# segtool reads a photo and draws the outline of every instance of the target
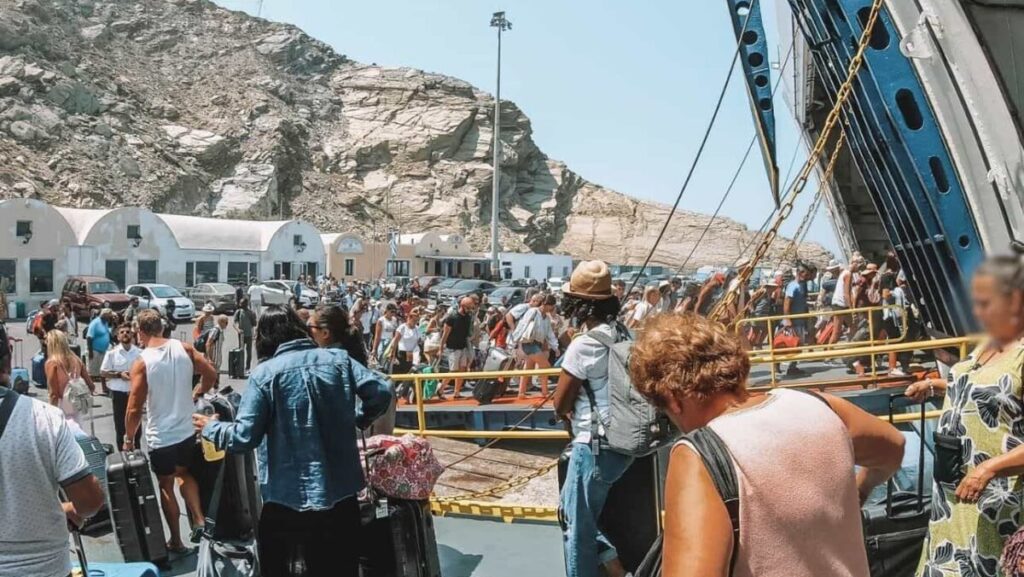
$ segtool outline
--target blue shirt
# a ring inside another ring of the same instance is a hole
[[[251,374],[234,423],[209,422],[201,434],[219,448],[241,453],[256,448],[263,499],[298,511],[329,509],[341,500],[359,492],[365,484],[356,442],[356,426],[365,427],[386,411],[392,402],[393,390],[387,381],[351,359],[344,350],[318,348],[311,339],[298,339],[281,345],[274,357],[260,364]]]
[[[92,350],[97,353],[104,353],[109,349],[111,340],[111,332],[105,321],[101,317],[97,317],[89,323],[86,336],[91,340],[92,345]]]
[[[806,283],[797,280],[793,280],[787,285],[785,297],[790,300],[789,314],[799,314],[808,312],[807,294]]]

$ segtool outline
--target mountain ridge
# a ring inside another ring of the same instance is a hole
[[[435,72],[357,63],[291,25],[266,21],[201,0],[0,0],[0,161],[0,197],[33,196],[57,205],[96,208],[138,204],[161,212],[243,218],[301,217],[327,232],[353,231],[382,237],[388,227],[406,232],[459,231],[477,251],[489,247],[493,97],[467,82]],[[586,180],[560,161],[548,157],[533,141],[531,120],[511,101],[502,101],[501,248],[563,253],[621,264],[641,263],[668,214],[668,205],[635,199]],[[718,218],[689,266],[734,263],[755,232],[730,219]],[[653,258],[654,265],[679,266],[710,217],[679,210]],[[799,256],[821,264],[831,255],[817,244],[803,243]],[[781,238],[767,254],[776,261],[789,243]]]

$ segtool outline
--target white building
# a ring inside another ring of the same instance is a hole
[[[38,308],[39,302],[58,297],[68,273],[68,248],[78,245],[76,236],[62,215],[49,205],[39,200],[17,198],[0,201],[0,289],[6,292],[7,300],[23,303],[25,311]]]
[[[140,283],[160,283],[182,286],[182,254],[174,234],[158,216],[147,209],[139,207],[128,207],[106,210],[82,209],[55,207],[75,232],[78,246],[68,248],[68,273],[73,274],[103,276],[116,282],[119,287]]]
[[[317,275],[325,270],[325,252],[319,231],[309,223],[300,220],[284,221],[245,221],[162,214],[158,216],[171,230],[181,250],[181,261],[178,273],[178,286],[190,286],[206,282],[233,282],[254,278],[261,280],[284,277],[292,280],[301,275]]]
[[[573,271],[573,258],[568,255],[560,255],[533,253],[507,253],[503,252],[498,254],[501,262],[502,274],[504,278],[517,279],[534,279],[540,281],[558,277],[567,280]]]

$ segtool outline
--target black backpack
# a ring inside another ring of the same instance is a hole
[[[740,505],[738,483],[730,452],[720,437],[709,427],[703,427],[692,432],[684,437],[701,457],[718,493],[724,502],[730,518],[733,534],[733,545],[730,562],[729,575],[733,574],[738,553],[740,533],[740,522],[739,517]],[[635,577],[662,577],[663,534],[659,536],[634,574]]]

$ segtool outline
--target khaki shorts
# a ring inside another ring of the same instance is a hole
[[[88,365],[89,373],[91,377],[99,377],[101,374],[101,368],[105,353],[94,352],[91,359],[89,360]]]

